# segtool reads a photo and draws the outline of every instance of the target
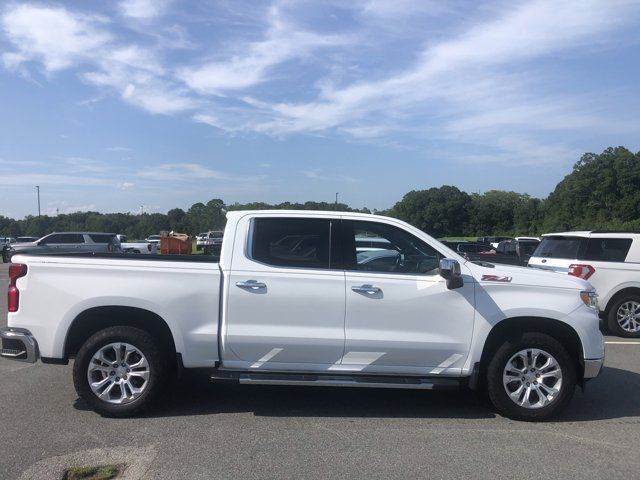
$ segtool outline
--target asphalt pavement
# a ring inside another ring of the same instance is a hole
[[[336,388],[215,385],[196,375],[190,375],[177,384],[154,410],[140,419],[106,419],[88,409],[72,389],[71,366],[27,364],[0,359],[0,479],[58,480],[61,470],[70,466],[105,464],[126,464],[125,479],[293,479],[396,478],[465,479],[562,478],[567,479],[640,478],[640,343],[608,336],[606,365],[600,377],[588,383],[586,392],[578,390],[564,414],[551,422],[535,424],[516,422],[496,415],[482,400],[467,392],[438,392]],[[6,294],[0,293],[0,324],[6,324]],[[6,265],[0,265],[0,292],[6,292]]]

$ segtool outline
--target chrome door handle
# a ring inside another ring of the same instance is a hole
[[[242,288],[253,290],[257,290],[266,289],[266,284],[255,280],[249,280],[245,281],[242,281],[236,282],[236,286]]]
[[[382,290],[378,287],[377,287],[367,284],[364,285],[358,286],[353,286],[352,285],[351,290],[357,293],[364,293],[369,295],[373,295],[381,292]]]

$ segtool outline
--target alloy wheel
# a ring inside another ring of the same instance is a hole
[[[626,301],[620,305],[616,313],[616,318],[619,326],[625,331],[629,333],[640,333],[640,303],[636,301]]]
[[[142,395],[149,383],[150,371],[148,361],[140,349],[128,343],[118,342],[100,347],[95,353],[88,365],[87,374],[89,385],[92,391],[99,399],[112,404],[124,404],[132,402]]]
[[[545,407],[556,401],[562,388],[562,370],[557,360],[549,353],[541,349],[529,348],[515,353],[508,361],[503,372],[503,385],[508,396],[516,405],[529,409],[536,409]]]

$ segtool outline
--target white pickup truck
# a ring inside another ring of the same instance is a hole
[[[568,403],[576,386],[599,374],[604,360],[604,341],[598,328],[597,297],[589,283],[574,277],[527,268],[470,263],[422,231],[396,219],[353,213],[294,211],[230,211],[219,264],[204,256],[130,256],[113,254],[14,256],[10,271],[8,327],[1,329],[2,356],[30,362],[63,363],[74,357],[73,379],[77,393],[103,415],[130,416],[148,405],[160,394],[163,383],[180,368],[210,368],[212,381],[234,381],[244,384],[316,385],[416,389],[465,387],[486,389],[498,412],[515,419],[542,420],[556,413]],[[360,261],[355,238],[379,238],[389,253]]]

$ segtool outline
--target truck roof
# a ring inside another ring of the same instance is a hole
[[[274,209],[272,210],[236,210],[227,212],[226,217],[228,219],[241,217],[246,215],[261,214],[276,215],[280,216],[284,215],[305,216],[324,216],[331,215],[336,216],[345,215],[366,218],[392,218],[379,215],[344,211],[333,211],[311,210],[282,210]]]
[[[575,231],[552,233],[543,234],[542,237],[559,236],[568,236],[589,238],[592,237],[602,238],[615,236],[625,238],[631,238],[640,237],[640,232],[622,231],[601,231]]]

